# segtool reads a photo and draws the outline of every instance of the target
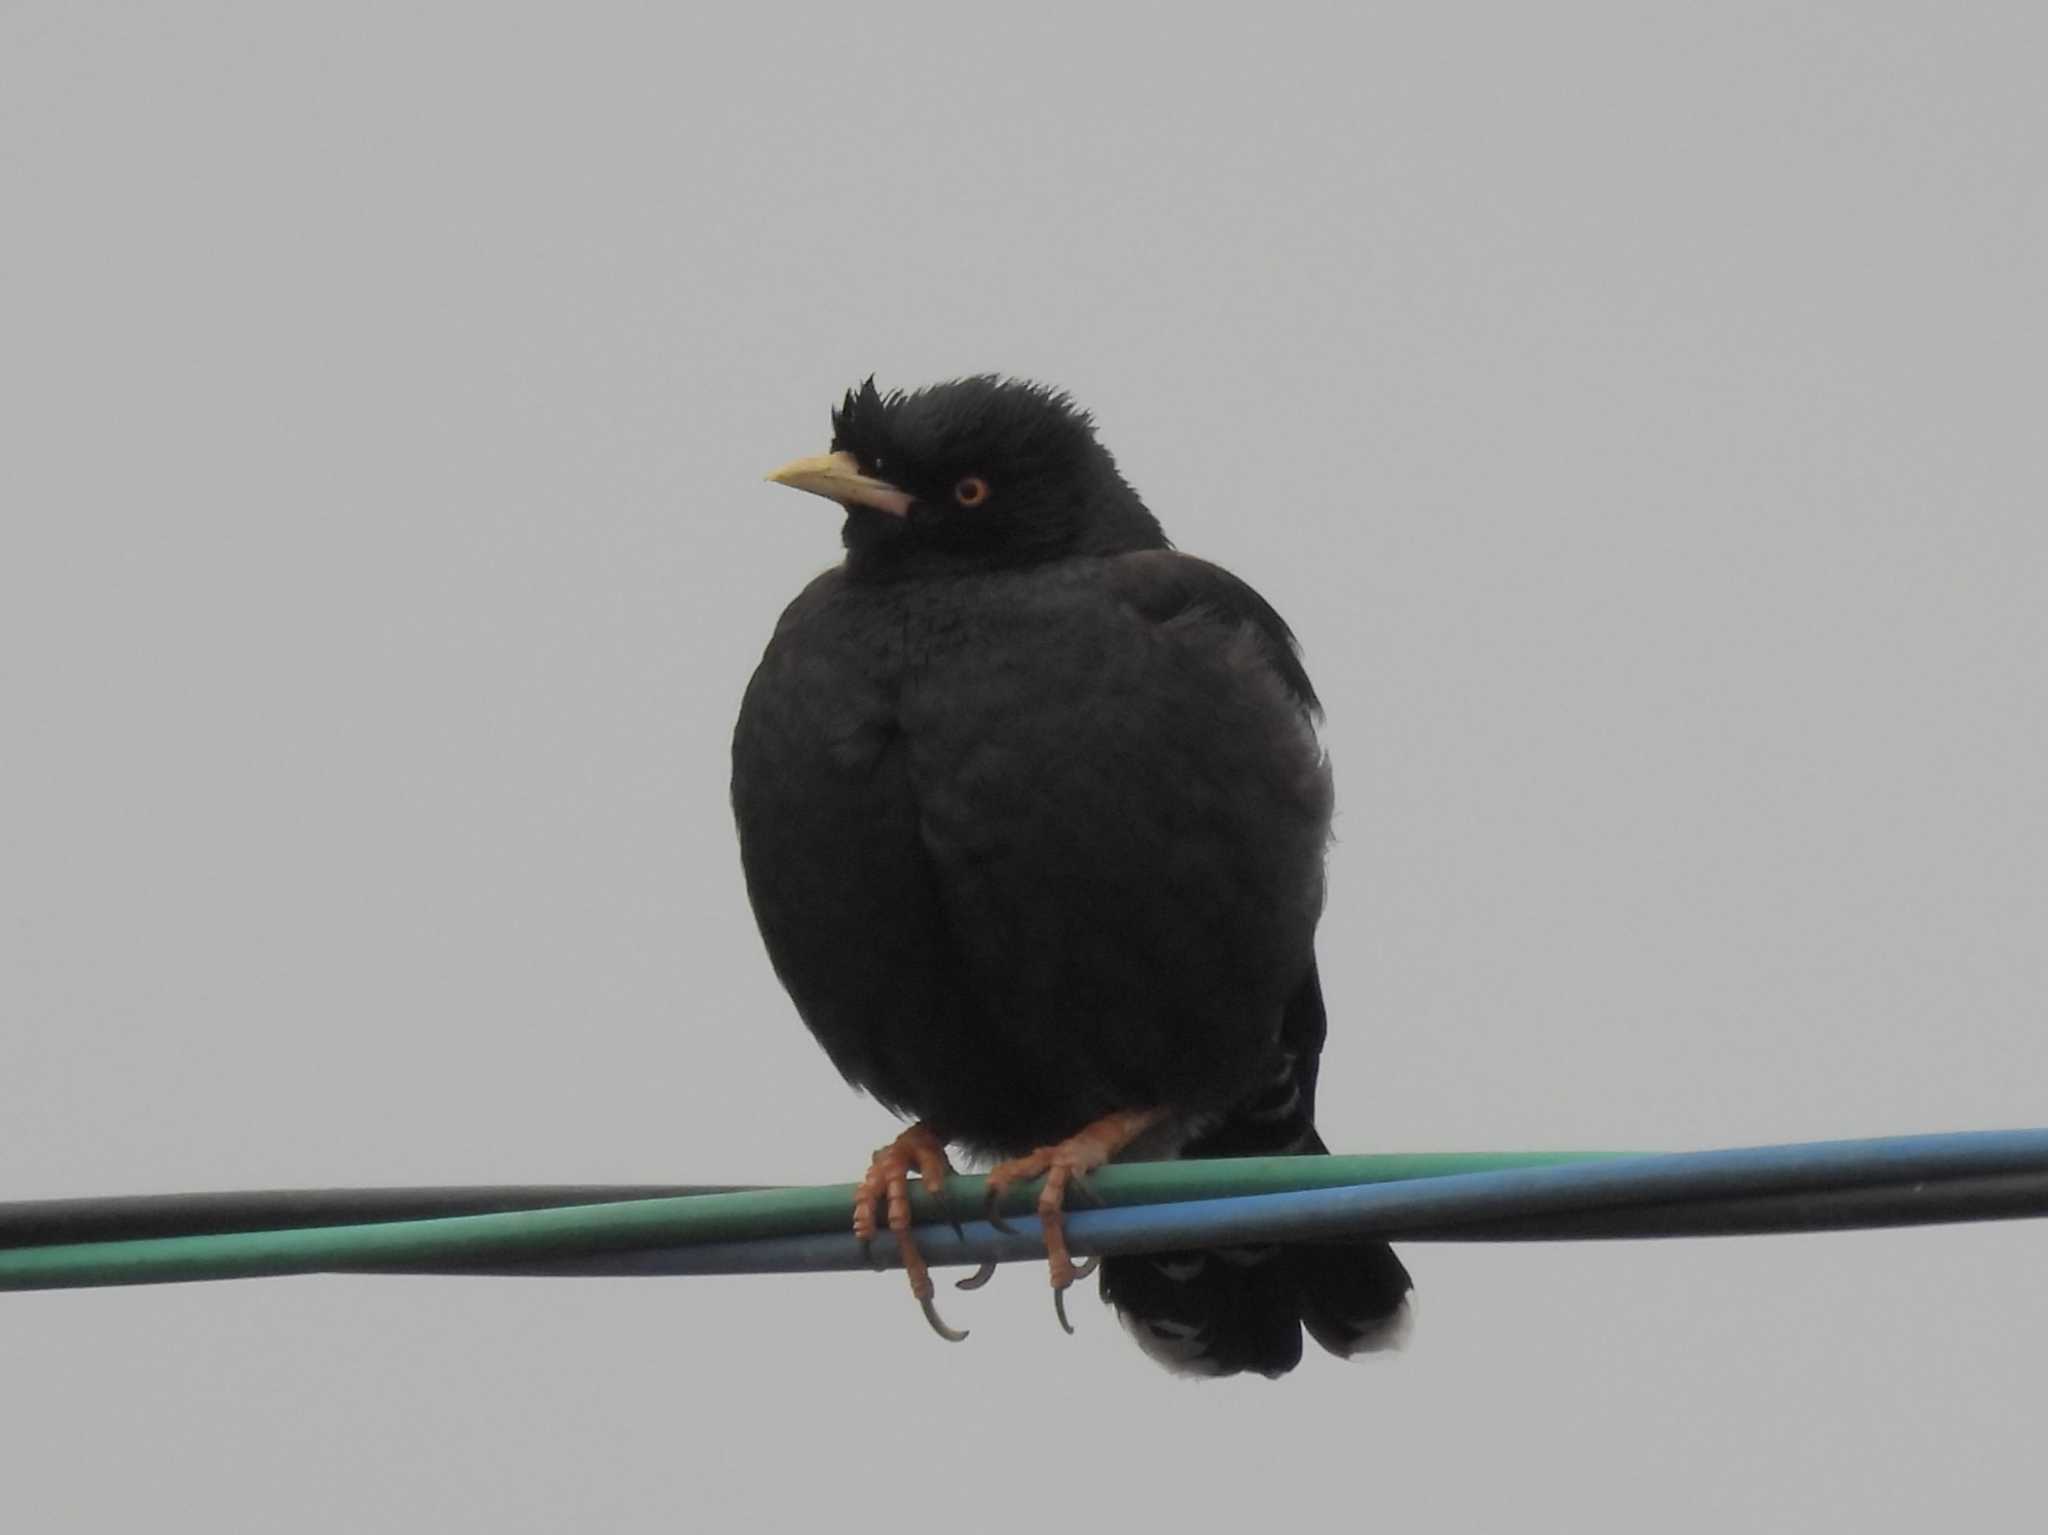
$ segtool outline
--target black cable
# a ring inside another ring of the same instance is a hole
[[[22,1247],[380,1223],[740,1191],[748,1185],[579,1185],[463,1186],[247,1191],[44,1200],[0,1203],[0,1250]]]

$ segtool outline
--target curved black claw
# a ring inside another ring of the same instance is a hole
[[[1060,1325],[1067,1335],[1071,1336],[1075,1335],[1075,1329],[1070,1322],[1067,1315],[1064,1302],[1065,1288],[1054,1289],[1054,1297],[1056,1316]]]
[[[928,1296],[920,1296],[919,1300],[924,1316],[934,1332],[945,1341],[956,1343],[966,1340],[970,1334],[968,1330],[957,1330],[948,1326],[939,1315],[932,1298]]]
[[[992,1259],[984,1261],[974,1274],[955,1282],[955,1287],[960,1290],[976,1290],[985,1285],[997,1270],[998,1264],[997,1260]]]
[[[858,1244],[862,1260],[872,1272],[884,1272],[888,1266],[876,1257],[871,1238],[859,1238]]]
[[[1084,1279],[1093,1274],[1101,1262],[1100,1254],[1092,1255],[1075,1267],[1074,1276],[1076,1280]]]
[[[1106,1202],[1101,1194],[1093,1186],[1086,1174],[1076,1173],[1071,1176],[1067,1186],[1070,1193],[1077,1193],[1090,1205],[1097,1208],[1106,1207]]]
[[[1000,1213],[999,1206],[1001,1195],[1000,1191],[991,1189],[986,1193],[984,1201],[984,1219],[998,1231],[1008,1235],[1017,1235],[1016,1228],[1010,1225]]]

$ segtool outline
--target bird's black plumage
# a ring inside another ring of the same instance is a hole
[[[1133,1155],[1321,1151],[1310,1117],[1325,1020],[1313,954],[1331,809],[1330,773],[1314,732],[1316,701],[1285,623],[1251,588],[1217,566],[1177,553],[1072,403],[1046,388],[983,377],[890,396],[863,385],[837,411],[823,491],[847,502],[845,562],[815,579],[784,613],[744,699],[734,743],[733,795],[749,892],[771,959],[805,1021],[846,1079],[961,1145],[1008,1156],[1053,1142],[1118,1109],[1168,1110]],[[1400,1310],[1409,1280],[1378,1244],[1109,1260],[1102,1287],[1148,1350],[1190,1370],[1282,1374],[1299,1359],[1301,1325],[1338,1353],[1375,1338]]]

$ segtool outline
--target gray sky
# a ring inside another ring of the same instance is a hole
[[[1181,8],[753,7],[744,21],[641,6],[326,6],[0,6],[0,1125],[0,1197],[382,1182],[850,1179],[891,1123],[844,1089],[781,995],[751,929],[725,799],[730,720],[779,606],[837,551],[831,512],[759,477],[823,441],[838,390],[1002,369],[1071,388],[1181,546],[1236,568],[1292,619],[1328,707],[1341,804],[1322,963],[1333,1016],[1323,1126],[1345,1150],[1704,1145],[2048,1123],[2048,535],[2041,407],[2048,334],[2044,24],[2025,6],[1441,6],[1195,18]],[[1074,1526],[1126,1511],[1195,1531],[1310,1517],[1331,1526],[1996,1528],[2037,1498],[2048,1229],[2018,1226],[1662,1245],[1412,1248],[1420,1326],[1402,1358],[1203,1387],[1156,1372],[1090,1299],[1065,1340],[1031,1269],[947,1306],[968,1345],[930,1339],[896,1276],[661,1282],[310,1279],[0,1299],[6,1506],[20,1528],[100,1528],[169,1508],[221,1530],[683,1528],[693,1517]]]

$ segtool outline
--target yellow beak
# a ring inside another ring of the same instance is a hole
[[[847,506],[866,506],[899,518],[907,516],[915,498],[897,486],[862,473],[854,456],[844,451],[794,460],[767,476],[767,480],[831,499]]]

